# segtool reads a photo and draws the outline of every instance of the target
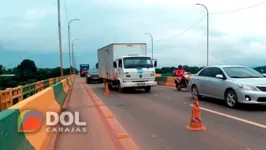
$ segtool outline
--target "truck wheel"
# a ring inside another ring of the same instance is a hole
[[[88,85],[90,82],[89,78],[87,81]]]
[[[112,90],[112,86],[109,82],[108,84],[108,88],[111,90]]]
[[[145,92],[148,92],[146,93],[150,92],[151,88],[150,86],[146,87],[145,88]]]
[[[120,83],[118,83],[118,91],[121,93],[123,93],[124,89],[122,88]]]

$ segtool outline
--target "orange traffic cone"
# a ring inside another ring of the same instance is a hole
[[[104,95],[109,95],[110,93],[108,86],[108,82],[105,82],[105,91]]]
[[[187,126],[188,130],[195,130],[193,131],[198,130],[196,131],[202,130],[206,130],[206,129],[202,124],[200,112],[200,106],[199,108],[198,98],[196,98],[195,97],[194,102],[192,109],[192,114],[190,124],[191,125]]]

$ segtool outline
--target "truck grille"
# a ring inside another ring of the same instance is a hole
[[[138,83],[145,82],[147,81],[131,81],[134,82]]]
[[[266,97],[260,97],[256,100],[259,102],[266,102]]]
[[[266,87],[263,87],[257,86],[258,89],[264,92],[266,92]]]
[[[90,77],[98,77],[98,75],[90,75]]]

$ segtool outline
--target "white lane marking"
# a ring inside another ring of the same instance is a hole
[[[204,110],[215,114],[223,116],[229,118],[240,121],[241,122],[242,122],[253,125],[258,127],[265,128],[266,130],[266,125],[265,125],[258,123],[247,120],[233,116],[226,114],[222,113],[212,110],[206,108],[200,107],[201,110]],[[193,105],[191,104],[190,106],[192,107]]]

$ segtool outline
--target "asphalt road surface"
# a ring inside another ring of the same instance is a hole
[[[140,90],[129,91],[125,93],[118,93],[117,90],[112,90],[110,95],[104,96],[104,88],[103,84],[87,84],[102,100],[109,108],[121,124],[127,131],[139,148],[143,150],[192,150],[196,149],[201,150],[266,150],[266,106],[249,106],[251,105],[242,106],[238,109],[227,108],[223,101],[212,99],[206,99],[199,101],[201,109],[201,115],[203,123],[207,130],[203,131],[190,131],[185,127],[189,124],[192,110],[191,104],[193,103],[190,94],[186,91],[178,91],[171,87],[155,86],[150,93],[145,93],[144,91]]]

